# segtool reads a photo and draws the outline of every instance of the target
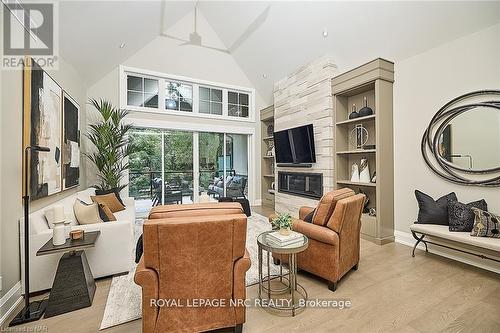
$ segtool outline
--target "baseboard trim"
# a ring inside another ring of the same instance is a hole
[[[0,300],[0,326],[3,326],[4,323],[11,314],[23,300],[21,292],[21,281],[18,281]]]
[[[438,246],[434,246],[430,243],[428,247],[429,252],[438,255],[467,264],[483,269],[494,272],[500,274],[500,265],[493,262],[470,255],[460,253],[460,252],[445,249]],[[416,241],[410,233],[395,230],[395,242],[405,245],[409,247],[413,247]],[[425,251],[425,245],[421,242],[416,248]],[[415,256],[419,255],[416,252]],[[456,247],[460,248],[459,246]]]

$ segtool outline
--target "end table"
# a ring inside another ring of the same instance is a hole
[[[50,317],[69,312],[86,307],[91,306],[96,288],[95,282],[85,254],[84,250],[95,246],[95,243],[100,235],[100,231],[93,231],[89,232],[85,232],[83,239],[73,240],[69,239],[63,244],[55,247],[52,242],[52,238],[39,249],[36,254],[37,256],[54,254],[55,253],[66,252],[60,259],[52,287],[49,297],[48,304],[45,314],[45,318]]]

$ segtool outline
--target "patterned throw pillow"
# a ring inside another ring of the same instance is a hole
[[[471,232],[471,236],[500,238],[500,216],[491,213],[477,208],[471,208],[475,216],[474,224],[473,228]]]
[[[473,207],[478,208],[484,211],[487,211],[487,202],[483,199],[466,204],[456,201],[449,203],[448,208],[449,231],[456,232],[471,232],[474,224],[474,213],[471,208]]]

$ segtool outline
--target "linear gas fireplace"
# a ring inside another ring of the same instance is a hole
[[[278,171],[278,191],[284,193],[316,199],[320,199],[323,193],[323,175],[316,173],[302,173],[290,172]]]

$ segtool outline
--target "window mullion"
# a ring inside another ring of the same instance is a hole
[[[227,117],[228,115],[228,90],[226,89],[222,89],[222,113],[223,117]]]
[[[198,114],[199,112],[199,85],[197,84],[193,84],[192,87],[192,110],[193,113]]]

